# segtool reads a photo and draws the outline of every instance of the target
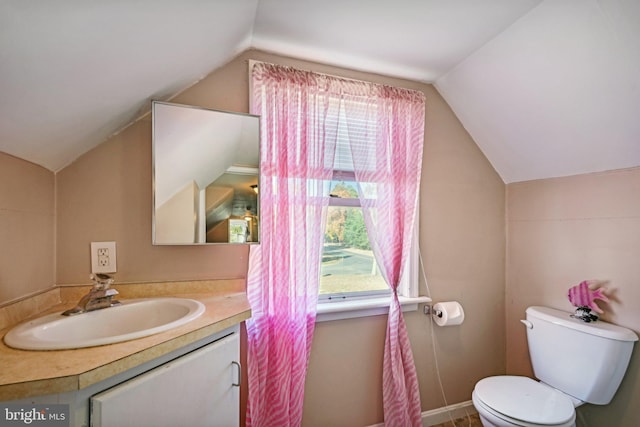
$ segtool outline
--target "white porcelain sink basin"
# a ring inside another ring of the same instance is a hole
[[[121,305],[70,316],[64,316],[59,313],[50,314],[16,326],[5,335],[4,341],[10,347],[29,350],[52,350],[81,348],[115,343],[143,337],[165,331],[185,324],[199,317],[205,310],[204,304],[196,300],[180,298],[151,298],[123,301]]]

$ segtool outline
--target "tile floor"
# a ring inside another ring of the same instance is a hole
[[[459,418],[454,420],[454,424],[450,421],[432,426],[433,427],[482,427],[482,425],[478,414],[474,414],[467,417]]]

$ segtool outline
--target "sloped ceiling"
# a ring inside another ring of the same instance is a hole
[[[102,0],[0,0],[0,150],[57,171],[147,111],[150,99],[165,99],[199,80],[249,47],[300,58],[434,84],[506,183],[526,180],[640,166],[640,3],[636,0],[400,0],[148,0],[126,1]]]

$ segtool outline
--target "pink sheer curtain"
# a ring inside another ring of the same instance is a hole
[[[371,246],[382,274],[392,291],[385,343],[383,365],[383,403],[385,426],[391,427],[422,426],[419,387],[410,344],[398,297],[398,287],[408,259],[416,217],[421,169],[424,134],[425,101],[423,93],[384,86],[350,83],[360,89],[348,91],[359,95],[344,103],[355,174],[359,187],[359,195]],[[362,123],[368,123],[366,130],[362,131]]]
[[[328,124],[326,118],[331,108],[338,108],[327,96],[329,82],[325,77],[289,68],[259,63],[252,69],[253,101],[252,113],[261,115],[261,175],[260,180],[261,244],[251,247],[247,291],[252,310],[252,317],[247,323],[248,351],[248,400],[247,425],[263,427],[296,427],[301,425],[305,378],[315,323],[322,250],[322,238],[329,198],[328,183],[331,179],[338,124]]]
[[[261,245],[251,247],[247,290],[252,310],[252,319],[247,322],[249,391],[247,426],[292,427],[301,425],[305,374],[308,362],[315,321],[322,250],[322,238],[329,198],[328,185],[332,178],[339,117],[346,119],[355,173],[370,241],[379,266],[392,291],[383,362],[383,392],[385,424],[391,427],[421,426],[421,408],[417,376],[397,291],[408,257],[415,220],[421,166],[424,124],[424,95],[419,92],[332,77],[258,62],[252,70],[253,100],[252,113],[261,115],[261,178],[260,183]]]

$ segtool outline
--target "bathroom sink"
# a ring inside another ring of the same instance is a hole
[[[121,305],[70,316],[64,316],[60,313],[51,314],[17,325],[6,334],[4,340],[8,346],[20,349],[33,350],[50,350],[82,348],[115,343],[139,338],[165,331],[185,324],[199,317],[205,310],[204,304],[196,300],[181,298],[148,298],[122,301]]]

